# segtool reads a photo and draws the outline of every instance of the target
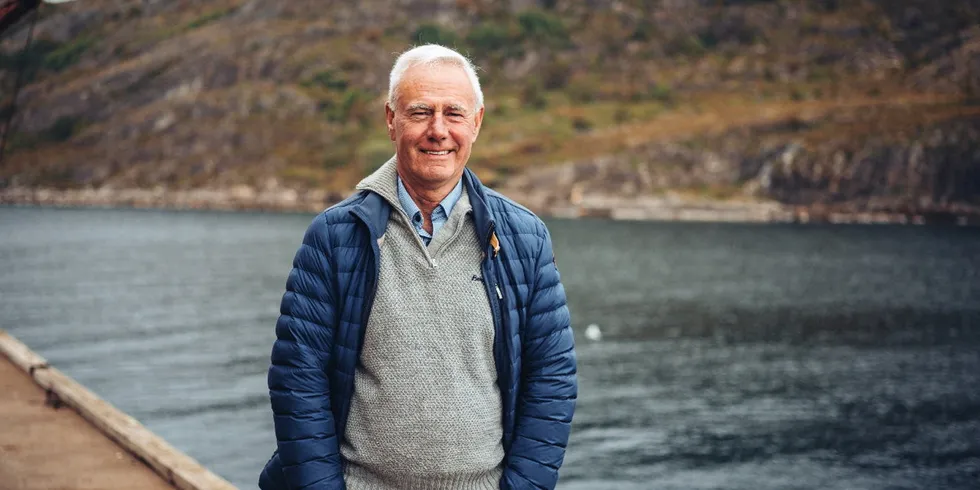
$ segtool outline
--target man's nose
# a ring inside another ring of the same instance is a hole
[[[448,127],[444,117],[442,114],[436,113],[432,119],[429,128],[429,137],[436,140],[442,140],[448,138]]]

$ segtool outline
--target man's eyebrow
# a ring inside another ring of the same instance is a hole
[[[467,112],[466,108],[461,105],[457,104],[451,104],[447,106],[447,110],[458,112],[465,114],[467,113]]]
[[[407,112],[413,112],[418,110],[433,111],[432,107],[424,103],[414,103],[407,106],[405,110]]]

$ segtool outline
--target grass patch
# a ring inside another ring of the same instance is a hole
[[[33,80],[37,72],[42,69],[55,72],[63,71],[78,62],[82,55],[93,47],[96,42],[95,37],[87,36],[78,38],[66,43],[58,43],[43,39],[33,42],[25,52],[18,50],[13,53],[0,53],[0,70],[15,71],[24,70],[25,77],[28,82]]]
[[[236,9],[232,7],[230,8],[223,8],[207,12],[185,24],[181,30],[186,31],[203,27],[216,21],[228,15]]]
[[[136,45],[153,44],[187,32],[207,26],[221,19],[235,11],[237,7],[227,7],[208,11],[200,15],[185,23],[173,25],[154,31],[141,39],[137,39]]]
[[[574,103],[589,103],[596,99],[599,89],[600,82],[596,77],[589,75],[577,75],[570,80],[565,91],[570,101]]]
[[[674,100],[674,93],[670,86],[662,83],[656,83],[649,89],[649,95],[651,99],[664,103],[672,103]]]

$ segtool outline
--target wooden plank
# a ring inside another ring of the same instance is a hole
[[[43,358],[29,349],[28,347],[11,336],[0,328],[0,351],[12,362],[25,372],[32,373],[33,369],[37,367],[47,367],[47,361]]]
[[[52,403],[45,390],[36,384],[30,376],[12,362],[0,354],[0,458],[0,490],[98,490],[113,489],[174,490],[174,486],[165,480],[149,466],[109,438],[71,408]]]
[[[154,434],[133,418],[117,409],[58,370],[48,365],[46,360],[32,351],[25,345],[0,329],[0,351],[16,365],[30,375],[38,385],[57,396],[63,403],[71,407],[107,436],[145,462],[166,480],[181,490],[235,490],[234,486],[205,468],[188,456],[182,453]]]

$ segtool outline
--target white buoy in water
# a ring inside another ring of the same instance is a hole
[[[602,337],[602,333],[600,327],[596,324],[591,324],[587,326],[585,331],[585,335],[588,340],[595,341],[600,341]]]

